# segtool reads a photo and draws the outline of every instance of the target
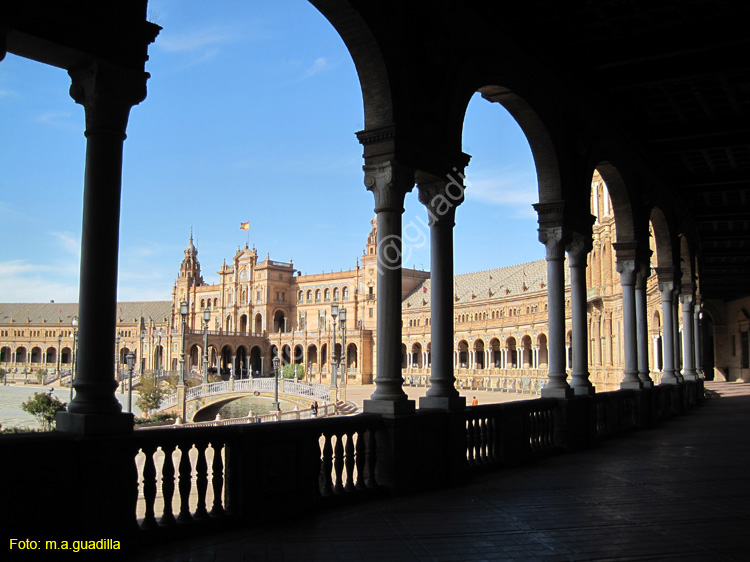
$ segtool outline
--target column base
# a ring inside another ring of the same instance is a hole
[[[642,388],[652,388],[654,387],[654,383],[653,380],[650,379],[646,380],[641,379]]]
[[[371,399],[363,401],[363,413],[389,414],[391,415],[402,414],[411,414],[415,413],[415,400],[381,400]]]
[[[131,433],[134,429],[134,415],[130,413],[104,414],[87,414],[81,413],[59,412],[56,417],[56,427],[58,431],[86,435],[93,435],[116,434]]]
[[[452,397],[432,397],[424,396],[419,398],[419,409],[444,410],[461,410],[466,408],[466,398],[462,396]]]
[[[575,395],[573,389],[569,387],[564,387],[550,388],[544,387],[541,391],[541,398],[571,398]]]
[[[673,375],[662,376],[660,383],[660,386],[667,385],[676,385],[680,384],[679,380]]]
[[[620,383],[620,389],[636,390],[640,390],[644,387],[642,383],[639,379],[639,381],[625,381]]]
[[[589,386],[584,386],[572,387],[575,396],[592,396],[596,394],[594,385],[587,385]]]

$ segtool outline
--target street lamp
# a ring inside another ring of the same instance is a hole
[[[275,390],[274,401],[272,404],[271,409],[274,411],[280,411],[280,406],[278,396],[278,381],[279,369],[280,361],[278,355],[273,358],[272,362],[275,375]]]
[[[188,311],[188,303],[183,300],[180,305],[181,325],[181,346],[180,361],[179,378],[178,385],[184,385],[185,381],[185,356],[184,352],[185,342],[185,324]]]
[[[202,371],[204,382],[207,382],[208,366],[208,351],[207,347],[208,337],[208,327],[210,320],[211,314],[209,309],[205,309],[203,317],[203,329],[204,333],[203,350],[203,366]]]
[[[340,360],[341,368],[341,387],[346,386],[347,371],[346,350],[345,337],[346,339],[346,309],[342,306],[339,311],[339,317],[342,339],[341,356]]]
[[[331,312],[333,328],[333,336],[331,354],[331,388],[337,388],[337,366],[336,343],[336,333],[337,317],[339,313],[338,304],[334,302],[331,305]]]
[[[132,351],[129,351],[126,357],[126,361],[128,368],[128,390],[127,409],[128,413],[132,413],[132,379],[135,357]]]
[[[62,335],[63,334],[59,333],[58,338],[57,361],[57,369],[58,383],[62,382],[61,381],[61,353]]]
[[[119,351],[121,335],[118,331],[116,334],[116,338],[115,361],[115,377],[118,381],[120,377],[119,374]]]
[[[143,379],[143,372],[145,361],[144,357],[143,346],[144,338],[146,338],[148,334],[146,330],[142,329],[139,335],[140,336],[139,341],[139,374]]]
[[[73,331],[73,338],[74,340],[73,345],[72,358],[71,369],[70,392],[70,400],[72,403],[73,397],[73,382],[75,377],[77,366],[76,360],[77,346],[77,340],[78,336],[77,331],[78,321],[78,317],[74,316],[71,322],[71,324]]]

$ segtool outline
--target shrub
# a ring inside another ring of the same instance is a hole
[[[56,412],[66,410],[67,404],[62,402],[55,397],[48,393],[41,393],[37,392],[32,397],[21,405],[22,409],[35,417],[40,424],[43,431],[50,431],[54,428]]]

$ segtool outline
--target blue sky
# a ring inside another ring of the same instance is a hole
[[[223,258],[229,260],[249,236],[238,228],[241,221],[250,221],[249,241],[262,257],[293,262],[305,274],[352,268],[363,249],[375,201],[363,184],[361,148],[354,134],[363,127],[362,99],[355,68],[346,48],[330,24],[305,0],[150,0],[149,17],[164,28],[150,50],[146,70],[151,73],[146,100],[132,109],[125,143],[121,216],[118,298],[122,300],[168,300],[192,228],[205,281],[214,283]],[[77,301],[85,142],[83,109],[68,96],[70,81],[66,71],[8,55],[0,64],[0,237],[0,302]],[[473,156],[467,171],[466,201],[457,209],[455,272],[463,273],[544,258],[544,248],[536,239],[536,216],[530,205],[538,200],[533,161],[527,141],[511,117],[497,104],[490,104],[476,95],[469,106],[464,128],[464,150]],[[405,265],[429,269],[429,241],[425,210],[413,190],[405,204]]]

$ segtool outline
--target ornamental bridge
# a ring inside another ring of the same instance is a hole
[[[163,398],[158,412],[165,413],[176,413],[179,417],[184,412],[183,421],[188,422],[197,422],[213,420],[221,407],[234,400],[247,396],[272,398],[276,395],[275,378],[251,378],[238,380],[232,379],[225,381],[202,384],[191,388],[180,388],[174,393],[168,395]],[[335,405],[339,399],[345,399],[345,389],[334,388],[319,383],[294,381],[286,379],[278,379],[278,395],[280,400],[297,404],[300,409],[309,408],[315,400],[322,406]]]

